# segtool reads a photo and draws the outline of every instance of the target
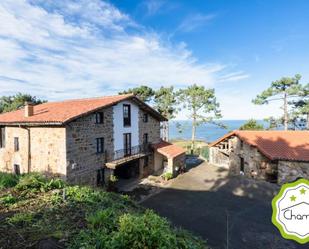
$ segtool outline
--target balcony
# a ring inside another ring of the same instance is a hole
[[[113,169],[118,165],[122,164],[129,161],[145,156],[151,152],[150,144],[148,142],[147,144],[143,144],[135,146],[125,149],[118,150],[111,153],[106,153],[106,166]]]

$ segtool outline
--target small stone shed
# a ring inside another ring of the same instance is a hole
[[[174,177],[175,176],[176,176],[181,168],[185,168],[186,150],[178,146],[165,141],[161,141],[161,142],[152,146],[154,150],[154,167],[155,171],[162,169],[164,174],[165,173],[172,173]]]
[[[281,184],[292,181],[301,177],[309,179],[309,131],[234,131],[222,137],[210,145],[210,163],[220,166],[228,168],[231,175],[237,175],[242,174],[249,177],[260,179]]]

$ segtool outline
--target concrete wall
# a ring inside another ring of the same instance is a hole
[[[65,134],[65,127],[32,127],[27,129],[19,127],[6,127],[5,132],[6,140],[6,144],[5,148],[0,149],[0,171],[9,172],[13,172],[14,164],[20,165],[20,172],[22,173],[35,172],[41,172],[49,174],[56,174],[64,177],[66,173],[66,157]],[[19,151],[15,152],[14,149],[14,137],[19,137]]]
[[[131,143],[132,147],[135,146],[139,145],[139,125],[138,127],[139,121],[139,107],[131,101],[123,101],[112,107],[114,108],[113,109],[113,115],[114,125],[113,129],[114,137],[114,146],[115,150],[122,150],[124,145],[124,141],[123,134],[126,133],[131,133]],[[123,104],[130,104],[131,106],[131,126],[127,127],[124,127],[123,122]]]
[[[67,149],[67,160],[68,162],[67,167],[68,181],[74,183],[96,185],[97,171],[98,170],[103,168],[106,161],[106,155],[111,155],[114,151],[113,126],[113,107],[98,110],[104,112],[104,124],[95,124],[95,113],[78,119],[68,124],[66,128],[67,134],[66,133]],[[99,138],[104,136],[104,148],[107,153],[97,154],[96,149],[96,138]]]
[[[283,161],[279,161],[278,166],[278,182],[279,184],[283,184],[287,182],[291,182],[295,180],[300,177],[304,178],[309,179],[309,162],[299,162]]]

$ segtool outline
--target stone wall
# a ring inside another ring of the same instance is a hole
[[[146,133],[148,133],[148,139],[149,143],[156,143],[160,142],[160,122],[149,114],[148,115],[148,122],[144,122],[143,120],[143,116],[145,113],[143,110],[139,109],[139,143],[142,144],[143,142],[143,135]]]
[[[142,111],[144,110],[139,109],[139,144],[143,144],[143,137],[146,132],[148,135],[148,142],[152,144],[154,144],[160,142],[160,121],[159,121],[153,117],[148,113],[148,122],[143,122],[143,117],[146,112]],[[153,173],[156,171],[155,166],[155,159],[153,154],[152,154],[148,156],[148,164],[143,170],[143,175],[145,176]]]
[[[241,158],[245,159],[244,160],[244,174],[249,177],[252,177],[251,172],[253,171],[258,174],[254,177],[258,179],[269,180],[275,180],[271,178],[273,178],[277,171],[277,162],[272,162],[257,150],[257,148],[250,145],[246,143],[241,141],[238,137],[235,137],[233,143],[232,147],[232,151],[230,154],[230,174],[240,174]]]
[[[69,182],[74,183],[96,185],[97,177],[97,170],[103,169],[106,159],[106,155],[110,155],[114,152],[113,129],[113,107],[109,107],[101,110],[104,114],[104,124],[96,124],[95,119],[95,114],[91,114],[69,123],[66,128],[67,154],[67,174]],[[97,154],[96,149],[96,138],[99,138],[104,136],[104,149],[106,153]]]
[[[222,167],[226,167],[226,169],[229,165],[229,156],[226,154],[220,151],[218,147],[210,147],[209,151],[209,155],[210,163],[214,165]]]
[[[65,176],[66,172],[66,158],[65,135],[65,127],[31,127],[27,128],[15,127],[6,127],[5,131],[6,133],[6,144],[5,148],[0,149],[0,171],[9,172],[13,172],[14,164],[20,165],[20,173],[36,172],[41,172],[47,174]],[[19,151],[14,152],[14,137],[18,137],[19,141]],[[30,143],[28,142],[30,137]]]
[[[309,179],[309,162],[301,162],[283,161],[279,161],[278,166],[278,182],[279,184],[283,184],[287,182],[291,182],[301,177],[304,178]]]

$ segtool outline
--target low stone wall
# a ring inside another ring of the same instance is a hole
[[[278,166],[278,182],[279,184],[283,184],[289,182],[291,182],[301,177],[304,178],[309,179],[309,162],[299,162],[283,161],[279,161]]]

